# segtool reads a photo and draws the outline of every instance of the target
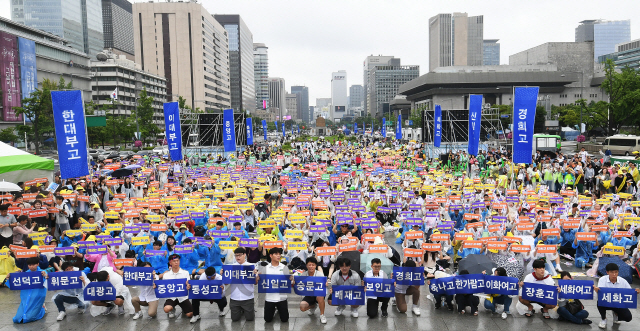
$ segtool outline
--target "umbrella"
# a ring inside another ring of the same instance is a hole
[[[507,271],[507,276],[516,278],[521,279],[524,274],[524,268],[517,260],[515,261],[511,260],[511,257],[507,255],[491,254],[490,259],[497,264],[497,267],[502,267]]]
[[[1,183],[0,181],[0,191],[3,192],[9,192],[20,191],[22,190],[19,186],[15,184],[10,182],[5,182],[4,179]]]
[[[458,265],[458,270],[467,270],[471,274],[479,274],[483,272],[481,271],[486,271],[487,274],[491,274],[492,269],[496,267],[496,263],[494,262],[485,255],[471,254],[460,261]]]
[[[598,273],[601,277],[602,276],[606,275],[606,264],[613,263],[619,266],[619,277],[621,277],[631,284],[632,282],[632,276],[633,272],[632,268],[618,257],[614,256],[613,257],[605,256],[599,258]]]
[[[123,168],[115,170],[111,175],[112,177],[117,178],[125,177],[129,176],[133,174],[133,171],[130,169]]]
[[[378,253],[370,253],[366,254],[361,254],[360,259],[360,269],[364,274],[371,269],[371,259],[377,258],[381,260],[381,264],[382,266],[381,270],[383,271],[388,275],[392,274],[394,264],[390,259],[384,256],[384,254]]]
[[[361,280],[364,276],[364,273],[360,269],[361,253],[358,251],[347,251],[340,254],[339,258],[345,258],[351,260],[351,269],[359,273]],[[336,265],[336,269],[338,268]]]

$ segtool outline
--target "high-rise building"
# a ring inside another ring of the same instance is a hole
[[[12,19],[31,27],[46,31],[66,39],[71,47],[84,52],[92,58],[104,49],[102,11],[101,0],[22,0],[22,6],[19,2],[15,5],[12,4]]]
[[[254,68],[254,79],[256,103],[256,109],[264,109],[268,108],[269,94],[269,84],[268,61],[268,47],[262,43],[254,43],[253,46]]]
[[[286,100],[286,94],[285,81],[283,78],[273,77],[269,77],[268,82],[268,107],[270,112],[276,114],[276,119],[280,120],[287,115]]]
[[[362,107],[363,105],[364,98],[363,87],[362,85],[351,85],[349,88],[349,108],[351,108]]]
[[[469,17],[467,13],[454,13],[452,14],[439,14],[429,19],[429,70],[432,71],[438,67],[449,66],[471,66],[482,65],[483,61],[483,15]]]
[[[10,7],[11,15],[11,19],[15,22],[20,24],[24,24],[24,0],[11,0]]]
[[[500,65],[500,44],[498,43],[499,39],[484,39],[483,42],[483,65]]]
[[[134,53],[135,50],[134,41],[132,5],[128,0],[102,0],[102,11],[104,42],[104,48],[109,49],[115,54],[120,55],[124,55],[131,60],[135,60]]]
[[[286,95],[286,100],[287,116],[291,116],[291,118],[290,119],[294,121],[299,119],[297,112],[298,106],[298,102],[300,98],[300,94],[288,93]]]
[[[367,97],[366,101],[368,104],[369,113],[374,117],[382,117],[388,109],[389,102],[398,94],[398,90],[401,85],[419,77],[419,66],[415,65],[403,66],[375,66],[369,73]]]
[[[198,108],[209,111],[225,109],[230,107],[230,88],[228,43],[226,31],[201,4],[193,2],[146,2],[133,4],[133,14],[135,53],[136,63],[141,64],[143,71],[166,78],[168,101],[177,101],[179,96],[186,98],[186,104],[193,108]]]
[[[598,59],[598,63],[603,63],[608,59],[613,60],[615,65],[621,67],[627,67],[632,68],[637,70],[640,66],[640,39],[636,39],[629,42],[623,43],[616,45],[616,52],[604,55],[601,55]]]
[[[291,93],[299,95],[299,101],[297,105],[298,115],[298,119],[305,123],[310,123],[313,119],[313,113],[309,111],[309,91],[308,87],[304,86],[291,86]]]
[[[594,42],[594,60],[597,60],[599,56],[611,53],[616,52],[616,45],[622,43],[629,42],[631,37],[630,28],[630,20],[585,20],[580,22],[580,24],[575,30],[575,42]]]
[[[236,110],[243,110],[252,111],[256,109],[256,100],[254,72],[253,37],[251,32],[239,15],[214,15],[214,17],[226,30],[228,35],[229,45],[230,78],[231,88],[231,107]]]
[[[381,56],[383,55],[375,56],[372,55],[367,57],[363,63],[363,97],[366,96],[368,86],[369,72],[374,66],[379,65],[400,65],[400,59],[397,59],[392,56]],[[367,104],[368,103],[364,102],[364,112],[367,113]]]
[[[334,121],[339,120],[345,115],[347,115],[346,110],[348,105],[347,90],[347,74],[345,70],[340,70],[340,71],[332,73],[331,86],[331,101],[330,118]]]
[[[316,98],[316,103],[315,107],[317,108],[321,108],[329,106],[331,103],[331,98]]]

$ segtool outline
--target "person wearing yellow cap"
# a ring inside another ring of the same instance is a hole
[[[88,212],[90,212],[90,209],[89,202],[81,201],[80,202],[78,198],[76,198],[73,203],[73,207],[75,208],[75,215],[76,219],[80,217],[85,217]],[[78,196],[85,196],[85,189],[81,185],[77,185],[76,190]]]
[[[96,223],[102,225],[100,226],[104,226],[104,213],[101,209],[99,204],[98,203],[94,203],[91,205],[92,209],[88,214],[89,216],[93,216],[95,220]]]

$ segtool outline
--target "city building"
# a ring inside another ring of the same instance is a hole
[[[380,55],[376,56],[371,55],[366,57],[363,63],[363,99],[366,98],[368,87],[369,72],[374,66],[379,65],[400,65],[400,59],[395,58],[392,56],[384,56]],[[367,105],[366,100],[363,104],[364,108],[364,112],[367,113]]]
[[[68,45],[87,54],[95,59],[96,54],[102,51],[104,47],[103,32],[102,9],[101,0],[23,0],[12,5],[12,19],[25,25],[52,33],[67,40]]]
[[[499,39],[484,39],[483,42],[483,61],[482,65],[500,65],[500,44],[498,43]]]
[[[132,4],[127,0],[102,0],[102,16],[104,40],[104,48],[109,50],[116,55],[125,55],[127,59],[135,61],[134,53],[135,49],[134,42],[134,36]]]
[[[452,14],[439,14],[429,19],[429,71],[433,71],[435,68],[445,66],[469,66],[482,65],[483,61],[483,15],[469,17],[467,13],[454,13]]]
[[[127,59],[125,55],[107,54],[109,58],[105,61],[92,61],[91,66],[91,70],[93,74],[91,87],[92,89],[92,100],[96,103],[100,105],[108,104],[112,103],[111,95],[117,88],[117,99],[118,103],[111,113],[115,115],[132,116],[137,105],[137,100],[144,89],[146,89],[147,95],[154,98],[153,104],[154,112],[153,122],[161,127],[164,125],[163,104],[167,99],[166,78],[143,71],[141,65]]]
[[[316,98],[316,104],[315,106],[317,111],[320,108],[326,107],[330,105],[331,103],[331,98]]]
[[[594,60],[597,61],[599,56],[616,52],[616,45],[631,41],[630,24],[630,20],[583,20],[575,30],[575,42],[594,42]]]
[[[256,109],[265,109],[268,107],[269,93],[269,83],[268,60],[268,47],[261,43],[253,43],[254,69],[254,79],[256,103]]]
[[[369,73],[368,85],[368,89],[365,102],[367,102],[367,108],[372,117],[383,117],[388,110],[389,102],[398,94],[398,90],[401,85],[419,77],[419,66],[413,65],[390,65],[388,66],[376,66],[371,69]]]
[[[349,88],[349,108],[348,110],[350,114],[353,114],[353,109],[358,108],[363,108],[364,98],[363,86],[361,85],[351,85]]]
[[[297,105],[298,119],[305,123],[312,123],[314,119],[313,116],[313,112],[309,110],[309,91],[308,87],[304,86],[291,86],[291,93],[299,95],[299,101]]]
[[[290,119],[295,121],[299,119],[298,116],[297,112],[298,106],[298,101],[300,98],[300,94],[288,93],[286,95],[286,102],[287,114],[285,118],[291,117]]]
[[[239,15],[214,15],[214,17],[227,31],[229,46],[230,81],[231,105],[232,109],[252,112],[256,108],[256,93],[254,73],[254,57],[253,36],[251,32]]]
[[[200,3],[193,2],[141,2],[133,4],[135,56],[143,71],[166,78],[168,102],[177,101],[180,96],[186,99],[186,105],[194,108],[199,108],[210,112],[230,108],[230,92],[229,59],[227,32]]]
[[[348,105],[347,90],[347,74],[345,70],[340,70],[340,71],[332,73],[331,86],[331,107],[330,120],[339,122],[342,117],[346,115],[346,109]]]
[[[271,113],[274,113],[276,120],[280,120],[287,115],[286,100],[286,94],[285,81],[283,78],[273,77],[269,77],[269,85],[268,108]]]
[[[0,129],[10,126],[14,126],[16,121],[22,123],[22,116],[16,116],[13,107],[20,107],[22,99],[27,98],[35,88],[41,88],[42,80],[47,79],[57,82],[62,77],[67,82],[72,81],[74,88],[82,90],[83,100],[87,103],[91,98],[91,83],[90,60],[85,53],[69,46],[68,42],[59,36],[0,17],[0,37],[4,50],[0,56],[0,81],[2,81],[3,96],[0,105]],[[14,88],[10,90],[6,88],[7,82]],[[15,74],[7,76],[7,72]]]
[[[598,61],[600,63],[604,63],[608,59],[612,59],[617,67],[628,67],[636,69],[640,68],[640,39],[636,39],[629,42],[623,43],[616,45],[616,52],[599,56]]]

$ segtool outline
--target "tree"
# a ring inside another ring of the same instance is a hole
[[[411,110],[409,116],[409,120],[413,122],[413,123],[414,124],[409,127],[416,128],[422,128],[423,114],[423,113],[426,109],[426,105],[424,105],[417,108]]]
[[[107,140],[113,136],[114,129],[107,126],[103,127],[91,127],[87,128],[90,147],[94,142],[100,142],[103,149]],[[93,102],[93,100],[85,104],[85,111],[87,115],[93,115],[96,111],[100,110],[104,111],[108,119],[111,110],[115,107],[112,103],[104,104],[102,106]]]
[[[16,142],[19,140],[19,136],[15,134],[15,127],[8,127],[0,131],[0,141],[7,143],[10,142]]]
[[[138,100],[138,104],[136,108],[137,118],[138,123],[143,136],[142,140],[146,143],[148,137],[152,137],[153,140],[160,131],[157,125],[153,121],[154,110],[153,107],[154,98],[148,95],[145,87],[140,93]]]
[[[640,114],[640,73],[634,69],[627,67],[617,70],[613,61],[610,59],[605,62],[605,80],[600,84],[609,97],[609,102],[605,102],[598,104],[599,108],[607,107],[609,111],[608,132],[609,135],[619,131],[622,126],[637,126],[640,122],[639,116]]]

